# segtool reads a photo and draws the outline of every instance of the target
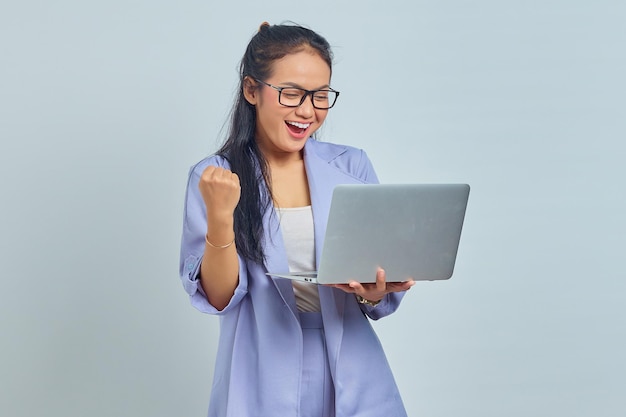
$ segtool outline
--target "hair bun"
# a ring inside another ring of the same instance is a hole
[[[266,29],[270,27],[270,24],[266,21],[264,21],[259,27],[258,32],[262,32],[261,31]]]

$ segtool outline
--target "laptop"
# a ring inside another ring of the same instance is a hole
[[[363,283],[374,283],[378,267],[385,269],[387,282],[396,282],[410,280],[445,280],[452,276],[461,234],[470,188],[468,184],[351,184],[337,186],[333,193],[324,242],[318,271],[291,273],[279,273],[267,272],[270,276],[320,284],[341,284],[353,280]]]

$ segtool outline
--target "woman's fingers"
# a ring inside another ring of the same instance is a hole
[[[238,175],[227,169],[214,166],[209,166],[202,173],[198,186],[207,207],[207,212],[215,212],[215,214],[224,213],[232,214],[239,201],[241,193],[240,181]]]

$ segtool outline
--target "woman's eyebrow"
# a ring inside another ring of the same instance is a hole
[[[326,84],[315,89],[311,90],[309,90],[298,84],[293,82],[285,82],[281,83],[278,83],[282,86],[294,87],[297,88],[309,91],[314,91],[322,89],[330,88],[330,84]]]

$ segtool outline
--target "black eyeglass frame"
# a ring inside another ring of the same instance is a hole
[[[279,104],[285,107],[294,108],[300,107],[304,102],[308,96],[310,96],[312,105],[315,109],[322,110],[327,110],[331,108],[335,105],[340,94],[340,92],[331,88],[327,88],[318,90],[307,90],[302,88],[296,87],[282,87],[276,86],[258,79],[256,81],[278,91],[278,98]],[[295,89],[305,92],[301,99],[299,105],[286,105],[281,102],[281,94],[284,89]],[[331,92],[335,93],[335,98],[332,104],[328,107],[323,107],[321,108],[316,105],[313,98],[315,93],[319,92]]]

